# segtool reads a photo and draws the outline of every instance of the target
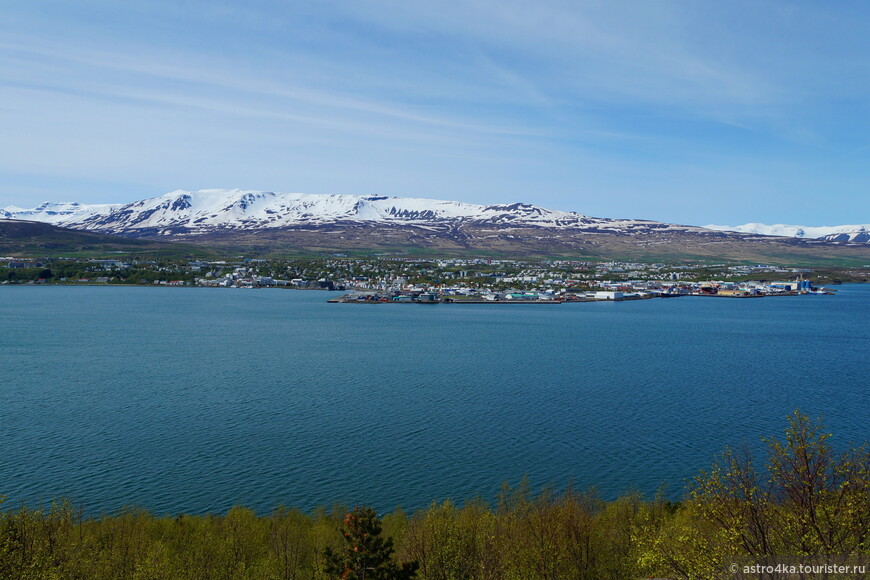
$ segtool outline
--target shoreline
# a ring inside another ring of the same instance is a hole
[[[519,299],[507,299],[491,300],[483,299],[457,300],[445,297],[435,300],[392,300],[384,298],[359,298],[365,294],[347,294],[326,300],[331,304],[407,304],[428,305],[445,304],[456,305],[460,304],[493,305],[555,305],[569,303],[607,302],[620,302],[685,297],[710,298],[734,298],[739,299],[781,297],[791,297],[809,295],[836,295],[830,291],[822,293],[812,294],[791,291],[765,294],[748,294],[744,295],[732,294],[682,294],[634,296],[613,298],[575,297],[568,299],[525,300]]]

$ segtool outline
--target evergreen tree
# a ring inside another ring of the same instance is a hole
[[[400,566],[393,561],[393,538],[384,538],[380,536],[382,530],[380,521],[372,508],[358,505],[354,510],[346,514],[341,531],[345,544],[338,552],[327,547],[324,553],[326,561],[326,572],[330,577],[345,580],[410,580],[415,576],[418,566],[416,562],[404,563]]]

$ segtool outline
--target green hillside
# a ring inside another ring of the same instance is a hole
[[[12,220],[0,220],[0,255],[6,256],[92,257],[123,254],[174,257],[192,256],[201,257],[208,257],[216,254],[205,247],[152,240],[141,240],[62,228],[39,222]]]

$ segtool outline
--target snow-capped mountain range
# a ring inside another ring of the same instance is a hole
[[[91,215],[99,213],[108,213],[121,204],[94,204],[88,205],[75,202],[44,202],[33,208],[27,209],[14,206],[8,206],[0,209],[0,218],[36,221],[59,225],[78,216]]]
[[[585,228],[630,229],[645,225],[663,227],[671,226],[640,220],[614,220],[590,217],[572,212],[550,210],[523,203],[491,205],[479,205],[462,202],[400,197],[281,193],[234,189],[230,190],[209,189],[196,191],[177,190],[161,196],[125,204],[88,205],[76,203],[44,203],[32,209],[9,207],[0,210],[0,218],[40,221],[64,227],[125,235],[144,235],[182,233],[192,235],[223,230],[255,230],[324,225],[332,223],[374,223],[421,226],[456,223],[483,223],[561,228]],[[672,226],[681,228],[700,229],[689,226]]]
[[[216,233],[309,228],[338,224],[354,226],[404,226],[439,229],[470,226],[534,228],[625,234],[652,232],[678,232],[708,235],[714,231],[741,232],[736,236],[757,235],[821,239],[840,242],[870,242],[870,225],[809,228],[800,226],[749,224],[741,226],[708,225],[703,228],[641,220],[595,218],[572,212],[550,210],[523,203],[480,205],[461,202],[399,197],[284,193],[234,189],[205,189],[197,191],[176,190],[161,196],[125,204],[43,203],[32,209],[10,206],[0,210],[0,219],[31,220],[68,228],[133,237],[143,237],[176,235],[191,236]]]
[[[737,226],[717,225],[705,225],[706,229],[773,236],[818,239],[837,242],[857,242],[870,243],[870,224],[860,225],[822,226],[815,227],[780,224],[768,225],[760,223],[749,223]]]

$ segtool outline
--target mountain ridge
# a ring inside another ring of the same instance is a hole
[[[106,204],[88,205],[75,202],[55,203],[45,202],[32,209],[24,209],[12,206],[0,210],[0,217],[41,221],[64,227],[126,235],[164,230],[174,233],[193,234],[211,232],[217,229],[265,229],[349,222],[378,222],[406,225],[442,225],[451,221],[486,223],[518,224],[558,228],[587,228],[628,229],[646,226],[701,230],[696,226],[685,226],[647,220],[596,218],[577,213],[548,209],[521,202],[485,205],[432,199],[369,195],[283,193],[240,189],[207,189],[195,191],[178,190],[156,197],[124,204]]]
[[[736,226],[710,224],[702,226],[681,225],[638,219],[597,218],[574,212],[551,210],[521,202],[484,205],[455,201],[375,195],[285,193],[243,189],[203,189],[194,191],[177,190],[155,197],[123,204],[84,204],[77,202],[44,202],[33,208],[10,206],[0,209],[0,218],[38,221],[64,227],[131,236],[139,232],[150,234],[159,229],[190,235],[221,229],[262,229],[318,225],[347,222],[378,222],[409,225],[440,224],[453,220],[477,222],[508,223],[563,228],[584,228],[631,229],[641,225],[676,228],[684,231],[705,230],[839,242],[870,243],[870,224],[830,226],[770,225],[754,222]]]
[[[178,190],[156,197],[125,204],[42,204],[30,210],[12,207],[0,211],[0,218],[41,220],[66,228],[127,237],[188,243],[226,252],[266,255],[352,254],[492,256],[511,257],[583,257],[593,259],[636,259],[644,261],[665,261],[696,259],[793,264],[836,263],[862,266],[870,262],[870,243],[832,241],[723,231],[647,220],[597,218],[578,213],[546,209],[525,203],[480,205],[462,202],[370,195],[362,196],[268,192],[242,189],[226,190],[211,189],[194,191]]]

